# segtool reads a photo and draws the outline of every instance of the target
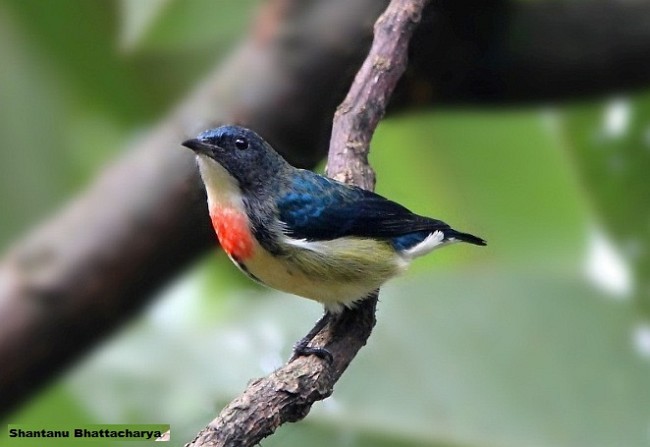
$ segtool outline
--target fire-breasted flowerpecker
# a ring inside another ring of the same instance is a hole
[[[182,144],[196,152],[201,176],[206,187],[209,213],[221,245],[232,261],[251,278],[270,287],[321,302],[327,311],[335,313],[363,299],[389,279],[403,271],[413,259],[441,246],[460,241],[483,246],[486,241],[473,235],[456,231],[442,221],[414,214],[406,208],[375,193],[341,183],[309,171],[292,167],[262,138],[251,130],[236,126],[224,126],[204,132]]]

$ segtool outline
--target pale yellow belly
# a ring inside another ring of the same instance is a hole
[[[340,240],[314,243],[304,243],[304,247],[291,247],[286,251],[291,254],[280,257],[275,257],[258,245],[254,248],[254,256],[246,260],[244,267],[251,274],[270,287],[321,302],[330,312],[337,312],[364,298],[386,281],[405,269],[408,262],[395,253],[388,244],[369,239],[345,238]]]

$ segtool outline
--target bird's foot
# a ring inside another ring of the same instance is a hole
[[[314,355],[326,361],[330,366],[333,362],[333,357],[330,351],[324,348],[308,346],[313,339],[328,323],[332,316],[327,310],[325,313],[306,336],[303,338],[294,346],[292,360],[302,356]]]
[[[314,355],[321,359],[326,361],[330,366],[333,362],[333,357],[330,351],[325,348],[316,347],[308,346],[311,339],[303,338],[294,346],[292,360],[298,357],[305,356]]]

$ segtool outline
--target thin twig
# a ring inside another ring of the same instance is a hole
[[[374,313],[378,296],[374,294],[352,310],[347,310],[334,319],[313,339],[312,344],[324,347],[334,356],[332,365],[314,356],[293,359],[270,375],[252,382],[245,391],[222,410],[218,417],[202,430],[188,446],[254,446],[284,423],[301,420],[308,414],[314,402],[328,397],[333,392],[333,387],[370,334],[375,321]],[[379,120],[383,117],[388,100],[406,66],[408,41],[421,17],[421,13],[428,0],[392,0],[385,13],[376,21],[374,41],[369,54],[357,75],[345,100],[338,109],[334,121],[328,161],[328,174],[332,177],[370,189],[374,188],[374,173],[368,164],[367,158],[370,140]]]

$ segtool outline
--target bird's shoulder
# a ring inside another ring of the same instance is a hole
[[[278,201],[278,206],[285,211],[301,214],[320,209],[323,210],[330,206],[362,201],[367,194],[373,194],[359,188],[347,185],[318,174],[309,171],[298,169],[291,178],[287,185],[280,193]]]

